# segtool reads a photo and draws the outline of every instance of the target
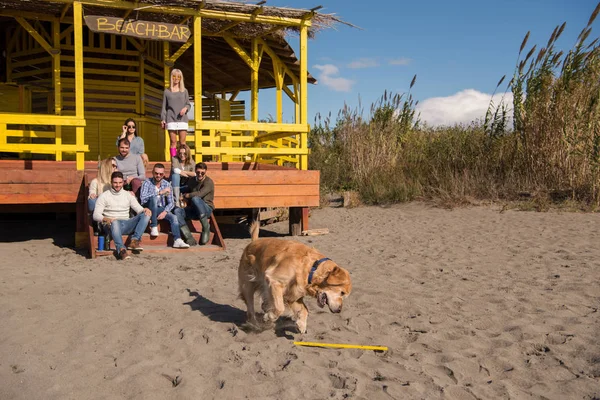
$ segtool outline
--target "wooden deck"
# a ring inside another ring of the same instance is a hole
[[[290,234],[295,235],[308,228],[308,207],[319,206],[319,171],[305,171],[266,164],[235,162],[223,163],[209,162],[207,175],[215,181],[215,210],[237,209],[249,211],[267,207],[287,207],[290,212]],[[30,212],[37,209],[69,211],[77,212],[77,222],[76,245],[88,247],[91,255],[95,256],[93,240],[86,209],[87,189],[85,184],[95,177],[97,172],[97,162],[85,162],[85,171],[77,171],[74,161],[0,160],[0,212]],[[212,246],[198,246],[199,250],[203,248],[207,251],[223,249],[224,245],[215,219],[211,224]],[[166,249],[168,238],[151,241]],[[147,177],[151,177],[151,168],[156,163],[150,162],[146,171]],[[162,162],[169,171],[170,162]],[[149,239],[144,241],[145,245],[150,243]]]

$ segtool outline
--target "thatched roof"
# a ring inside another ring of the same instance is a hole
[[[250,38],[262,37],[289,69],[298,76],[300,68],[298,59],[286,40],[286,36],[299,30],[297,26],[285,26],[266,23],[248,22],[235,23],[233,20],[202,18],[203,41],[202,45],[203,59],[203,90],[211,92],[238,90],[248,90],[250,86],[250,69],[220,35],[225,31],[231,35],[250,53]],[[177,10],[198,9],[254,15],[300,19],[307,16],[311,17],[312,26],[308,29],[310,38],[319,30],[344,22],[331,14],[322,14],[306,9],[283,8],[229,1],[202,0],[144,0],[138,9],[129,12],[121,8],[111,8],[108,0],[105,7],[83,4],[84,15],[96,15],[122,17],[126,15],[130,18],[142,20],[192,24]],[[0,9],[40,13],[57,16],[61,15],[65,6],[65,1],[27,0],[0,0]],[[259,82],[259,88],[275,87],[274,79],[269,72],[273,71],[271,58],[265,53],[262,60]],[[192,77],[193,59],[193,52],[191,47],[178,61],[175,66],[181,69],[186,76]],[[162,11],[160,7],[172,7],[173,13]],[[0,17],[0,23],[6,23],[10,17]],[[316,83],[316,79],[309,75],[309,83]],[[192,79],[187,79],[188,87],[193,85]],[[289,77],[285,84],[291,84]],[[72,15],[70,9],[66,15]]]

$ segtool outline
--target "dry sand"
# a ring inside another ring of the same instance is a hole
[[[311,228],[329,228],[330,235],[300,238],[351,271],[354,287],[341,315],[319,309],[313,299],[309,300],[308,334],[269,331],[247,335],[240,326],[245,317],[243,303],[237,299],[237,262],[249,236],[226,239],[228,251],[212,254],[142,255],[123,262],[107,258],[88,260],[63,244],[68,231],[48,232],[41,229],[37,240],[19,237],[14,224],[2,223],[0,282],[0,399],[342,399],[600,399],[600,214],[515,212],[482,207],[448,211],[415,204],[386,208],[322,209],[312,211]],[[296,347],[293,340],[389,346],[388,353]],[[264,227],[262,237],[286,232],[286,222]]]

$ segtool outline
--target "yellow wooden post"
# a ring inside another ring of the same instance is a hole
[[[164,73],[164,88],[165,90],[170,87],[170,70],[173,65],[169,60],[170,56],[170,43],[165,41],[163,44],[163,51]],[[165,126],[164,133],[164,138],[165,142],[164,149],[164,153],[165,161],[170,161],[170,140],[168,132]]]
[[[252,62],[253,66],[251,76],[251,120],[254,122],[258,122],[258,75],[259,68],[258,61],[258,42],[256,39],[252,39],[251,46],[252,50]],[[258,135],[255,131],[254,136]]]
[[[83,46],[82,23],[82,6],[80,1],[73,1],[73,8],[74,30],[74,46],[75,68],[75,114],[78,119],[84,119],[84,91],[83,68]],[[76,146],[84,146],[84,127],[80,126],[76,126]],[[84,153],[80,151],[76,151],[76,166],[78,170],[84,170]]]
[[[308,31],[308,26],[303,22],[300,27],[300,123],[304,125],[308,124],[308,96],[307,89],[308,85],[307,83],[308,71],[307,67],[308,63],[308,53],[307,49]],[[307,149],[307,138],[308,132],[300,133],[300,149]],[[304,170],[308,169],[308,155],[300,155],[300,169]]]
[[[276,85],[276,107],[277,123],[283,123],[283,112],[282,97],[283,93],[282,89],[284,84],[285,72],[284,68],[279,60],[273,60],[274,74]],[[283,141],[282,137],[277,139],[277,144],[279,148],[283,147]],[[278,157],[277,161],[277,165],[283,165],[283,159]]]
[[[139,58],[139,77],[140,75],[139,82],[139,94],[138,107],[137,112],[141,115],[145,115],[145,57],[145,53],[140,51]]]
[[[53,69],[54,91],[54,111],[55,115],[61,115],[62,109],[61,79],[60,56],[60,20],[56,17],[52,22],[53,44],[54,48],[52,51]],[[59,125],[55,125],[55,144],[59,147],[62,143],[62,127]],[[62,161],[62,151],[58,150],[55,155],[56,161]]]
[[[202,154],[201,150],[202,144],[202,64],[202,45],[201,16],[195,16],[193,21],[194,49],[194,116],[195,128],[194,133],[196,158],[194,159],[198,162],[202,162]],[[211,139],[213,139],[214,131],[210,131]],[[211,141],[211,146],[214,144]]]

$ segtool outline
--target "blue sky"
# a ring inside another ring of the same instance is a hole
[[[355,2],[336,0],[269,0],[266,5],[308,9],[322,4],[321,13],[331,13],[361,28],[357,29],[341,25],[319,32],[315,39],[309,40],[309,72],[319,80],[318,85],[309,85],[309,121],[312,125],[317,113],[335,115],[346,103],[354,109],[361,102],[366,114],[372,103],[382,96],[385,90],[400,94],[408,91],[411,79],[416,73],[417,81],[411,92],[415,100],[419,100],[422,119],[433,125],[466,122],[482,116],[498,81],[505,73],[509,78],[513,73],[520,44],[527,31],[532,31],[526,50],[535,44],[544,47],[555,26],[567,22],[566,30],[557,44],[558,48],[567,50],[572,47],[578,34],[585,26],[598,0],[507,0],[500,2],[473,0],[437,1],[400,1],[384,0],[368,2]],[[275,96],[273,91],[260,91],[260,119],[275,114]],[[284,120],[291,123],[293,118],[291,102],[287,100],[284,109]],[[298,36],[290,36],[287,40],[297,52],[299,43]],[[593,38],[598,36],[600,18],[594,24]]]

